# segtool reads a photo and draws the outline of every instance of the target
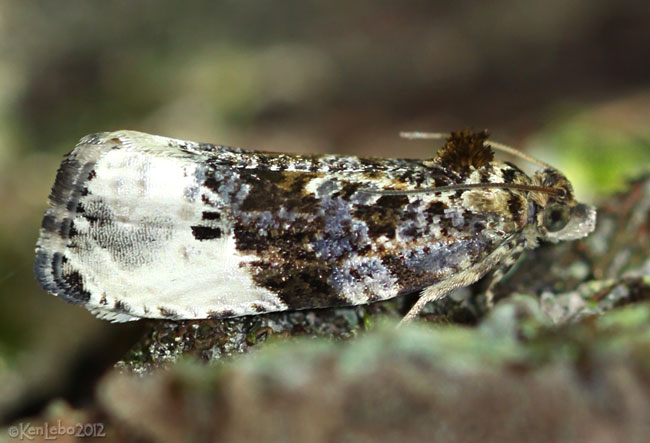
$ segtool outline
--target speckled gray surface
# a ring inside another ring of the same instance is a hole
[[[97,397],[101,408],[121,435],[137,432],[155,441],[188,441],[187,435],[199,435],[207,441],[306,441],[317,442],[340,441],[522,441],[644,441],[650,431],[650,387],[647,376],[650,366],[650,305],[646,303],[632,305],[575,323],[551,325],[534,296],[515,296],[499,304],[484,319],[479,328],[414,324],[397,330],[394,323],[380,325],[352,341],[337,342],[304,338],[267,345],[253,354],[240,357],[225,365],[197,365],[189,360],[145,377],[114,373],[100,384]]]

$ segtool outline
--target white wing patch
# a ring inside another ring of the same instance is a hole
[[[75,236],[67,243],[54,234],[42,235],[38,247],[52,256],[59,251],[64,256],[65,270],[75,270],[81,275],[83,287],[90,296],[86,303],[87,308],[103,318],[115,321],[135,320],[140,317],[157,318],[205,318],[215,315],[237,316],[287,309],[286,305],[272,292],[255,284],[251,276],[242,265],[255,257],[242,255],[236,248],[234,235],[225,233],[219,238],[200,240],[194,237],[192,228],[202,224],[202,213],[216,210],[202,201],[201,194],[212,192],[201,188],[199,181],[202,166],[189,158],[164,156],[144,155],[126,146],[121,149],[106,150],[100,146],[88,146],[87,158],[95,150],[93,177],[87,181],[85,194],[78,199],[82,213],[56,206],[50,210],[59,219],[72,216]],[[210,200],[219,199],[212,193]]]

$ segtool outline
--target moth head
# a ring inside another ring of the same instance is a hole
[[[548,241],[555,242],[566,240],[573,240],[583,238],[595,230],[596,212],[595,207],[579,203],[575,200],[572,186],[565,176],[555,169],[547,168],[536,173],[533,178],[535,185],[549,190],[549,192],[531,192],[531,199],[536,203],[537,209],[535,214],[537,229],[541,238]]]

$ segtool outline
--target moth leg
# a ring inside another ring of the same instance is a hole
[[[444,282],[434,285],[425,289],[420,297],[417,301],[399,323],[400,326],[411,321],[418,316],[422,309],[430,302],[441,298],[453,289],[464,286],[461,282],[454,284],[450,284],[446,282]],[[467,284],[473,283],[471,282]]]
[[[487,272],[493,267],[497,265],[499,254],[494,253],[484,262],[479,263],[464,271],[460,272],[451,278],[429,287],[425,289],[420,297],[403,318],[400,323],[400,325],[407,323],[416,318],[427,303],[441,298],[454,289],[467,286],[477,281]]]
[[[520,244],[523,250],[523,242],[520,242],[516,239],[510,238],[504,242],[491,253],[488,257],[466,269],[457,273],[449,278],[442,281],[425,289],[418,300],[400,322],[400,326],[414,319],[421,311],[428,302],[436,300],[444,296],[452,290],[460,287],[464,287],[476,282],[488,272],[496,267],[506,259],[511,256],[517,251]]]
[[[511,252],[503,260],[499,265],[499,266],[494,272],[488,287],[485,293],[486,301],[486,305],[488,309],[492,309],[494,306],[494,289],[498,283],[502,281],[505,275],[509,272],[520,257],[525,248],[525,243],[522,241],[507,245],[511,248]]]

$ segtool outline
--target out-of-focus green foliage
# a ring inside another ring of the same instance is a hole
[[[595,124],[580,120],[568,122],[560,127],[549,136],[550,143],[555,151],[559,152],[558,161],[564,173],[570,177],[579,195],[589,195],[592,199],[596,196],[622,190],[627,179],[633,178],[644,172],[650,171],[650,127],[645,135],[630,134],[619,128],[594,125]]]

